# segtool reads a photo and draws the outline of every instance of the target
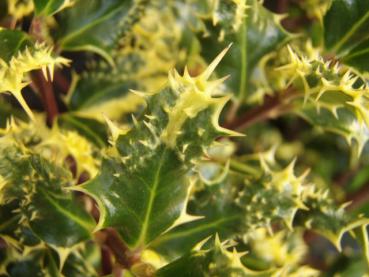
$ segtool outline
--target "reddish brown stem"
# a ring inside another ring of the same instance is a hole
[[[102,273],[103,275],[107,275],[112,273],[113,267],[111,255],[109,248],[103,245],[102,247],[101,245],[101,261]]]
[[[103,242],[106,247],[108,247],[111,252],[114,256],[116,260],[123,268],[127,269],[131,268],[133,264],[137,263],[140,259],[139,257],[139,253],[133,252],[128,249],[128,248],[120,238],[118,234],[114,229],[110,228],[103,231],[104,234],[100,237],[103,237]]]
[[[51,126],[55,118],[58,114],[58,108],[53,88],[51,82],[46,80],[41,70],[37,71],[32,74],[32,80],[34,84],[41,96],[47,115],[47,122],[49,126]]]
[[[54,76],[54,81],[62,93],[67,94],[67,93],[69,89],[70,83],[68,79],[64,76],[60,70],[56,70]]]
[[[271,97],[266,97],[263,105],[255,108],[246,112],[245,114],[238,117],[232,122],[224,124],[226,128],[236,130],[241,130],[246,128],[256,123],[279,116],[279,115],[288,111],[291,107],[291,101],[295,98],[300,96],[295,90],[290,89],[283,93],[277,93]]]

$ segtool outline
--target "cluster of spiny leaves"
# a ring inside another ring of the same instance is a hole
[[[369,223],[368,184],[369,150],[365,147],[369,137],[369,0],[319,0],[291,1],[222,0],[7,0],[0,4],[0,276],[109,276],[266,276],[367,276],[369,260],[369,240],[366,227]],[[284,3],[283,15],[271,11]]]

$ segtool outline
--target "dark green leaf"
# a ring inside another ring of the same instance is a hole
[[[169,228],[178,217],[181,211],[184,207],[184,201],[186,197],[187,189],[186,183],[184,178],[185,169],[176,155],[173,151],[164,149],[164,147],[159,147],[158,151],[153,152],[153,157],[144,164],[132,172],[124,172],[121,164],[114,163],[107,161],[103,162],[102,173],[98,177],[84,186],[87,191],[95,196],[99,200],[99,205],[103,213],[104,226],[115,226],[129,246],[134,247],[145,245],[164,231]]]

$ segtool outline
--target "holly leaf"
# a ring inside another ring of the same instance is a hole
[[[350,215],[345,209],[349,204],[348,203],[337,206],[332,199],[328,197],[328,191],[323,191],[315,188],[311,188],[305,192],[304,198],[304,202],[308,210],[300,210],[296,215],[296,220],[294,224],[298,226],[303,226],[308,229],[310,229],[322,235],[332,242],[340,252],[342,250],[341,245],[341,241],[344,234],[359,228],[364,228],[365,232],[365,226],[369,224],[369,219],[359,216]],[[366,240],[362,247],[368,251],[368,241]]]
[[[57,168],[40,157],[36,156],[31,158],[31,164],[33,168],[42,180],[34,184],[34,190],[30,196],[30,201],[24,208],[30,226],[37,236],[49,244],[62,247],[68,247],[90,238],[91,233],[95,226],[94,221],[90,215],[79,205],[73,197],[71,192],[66,192],[61,189],[66,186],[64,172],[61,168]],[[53,220],[54,224],[48,224]]]
[[[1,151],[3,158],[1,161],[0,172],[3,183],[1,187],[1,194],[3,198],[0,204],[2,208],[9,207],[15,201],[15,206],[12,211],[12,217],[8,218],[9,227],[14,220],[18,222],[14,233],[22,232],[25,227],[30,228],[33,234],[48,244],[59,247],[69,247],[89,238],[94,227],[94,222],[92,218],[76,201],[71,192],[65,191],[65,187],[70,185],[72,178],[70,174],[63,169],[50,163],[38,155],[28,153],[15,145],[11,146],[4,144],[4,137]]]
[[[189,219],[185,211],[189,188],[188,175],[196,162],[206,148],[219,136],[235,133],[222,128],[218,124],[219,113],[229,97],[212,97],[212,92],[221,80],[208,81],[209,76],[225,53],[225,49],[215,60],[204,73],[197,77],[193,78],[186,72],[182,78],[175,70],[169,74],[169,86],[147,99],[147,107],[142,118],[138,121],[134,120],[134,126],[125,134],[119,134],[119,129],[109,124],[112,128],[114,149],[111,155],[102,162],[101,173],[94,179],[75,189],[84,191],[94,197],[98,203],[101,215],[98,227],[115,227],[130,248],[138,248],[143,247],[174,225]]]
[[[63,50],[68,51],[91,51],[103,56],[112,66],[114,62],[110,55],[112,50],[118,45],[119,40],[123,38],[125,33],[129,31],[131,27],[140,17],[141,13],[148,0],[95,0],[89,1],[77,0],[73,7],[64,11],[59,14],[61,23],[57,35],[58,43]]]
[[[369,132],[368,128],[366,124],[360,124],[356,116],[350,109],[342,108],[336,109],[335,105],[322,108],[318,110],[315,106],[307,105],[302,109],[295,112],[303,118],[313,126],[317,130],[323,131],[327,131],[338,135],[343,137],[347,141],[348,145],[352,146],[353,152],[357,158],[359,157],[364,147],[369,139]]]

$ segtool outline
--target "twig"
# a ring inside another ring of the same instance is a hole
[[[58,108],[52,84],[48,81],[45,78],[42,73],[42,71],[38,70],[32,74],[32,80],[34,84],[41,96],[47,115],[47,122],[49,126],[51,126],[55,118],[58,114]]]
[[[117,232],[113,228],[109,228],[102,231],[99,235],[99,239],[111,252],[115,256],[116,262],[120,264],[123,268],[128,269],[132,267],[136,263],[140,261],[139,253],[130,251],[128,248],[120,238]]]
[[[271,97],[266,97],[263,105],[255,108],[246,112],[245,114],[238,117],[232,122],[224,124],[226,128],[236,130],[241,130],[246,128],[256,123],[279,116],[279,115],[288,111],[291,106],[291,101],[295,98],[301,96],[298,92],[293,89],[289,89],[283,93],[277,93]]]

